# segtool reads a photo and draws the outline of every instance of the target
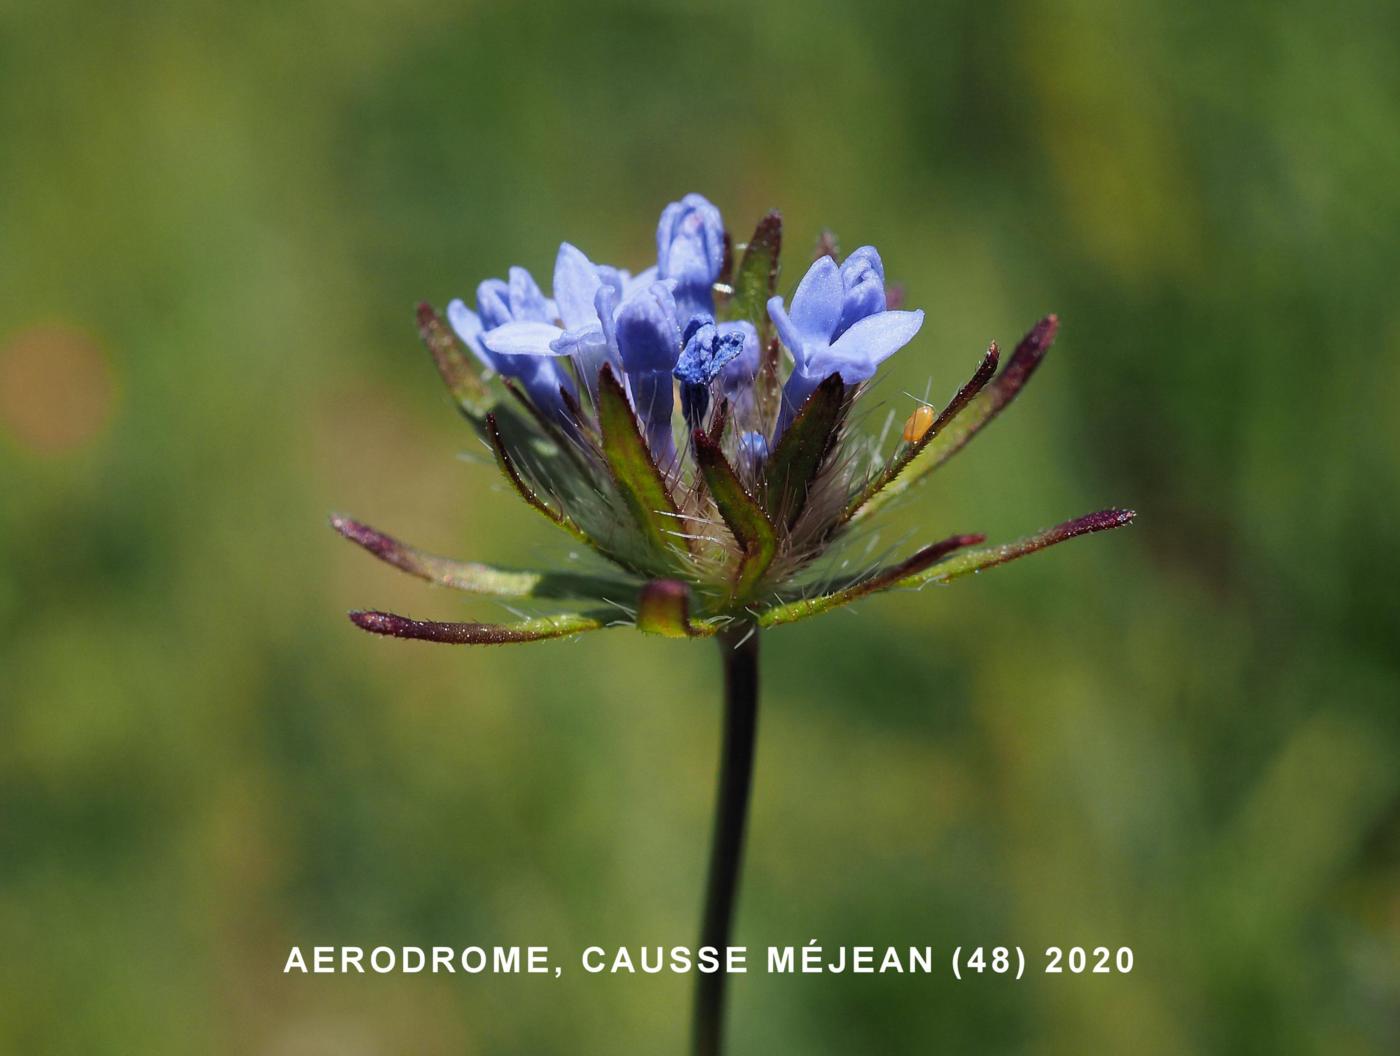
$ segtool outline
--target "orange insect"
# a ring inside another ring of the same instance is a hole
[[[903,440],[907,443],[916,443],[922,439],[932,426],[935,418],[932,408],[926,405],[921,405],[913,412],[904,425],[903,434]]]

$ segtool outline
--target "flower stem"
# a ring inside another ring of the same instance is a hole
[[[721,970],[711,974],[697,973],[692,1053],[696,1056],[717,1056],[722,1052],[726,975],[722,969],[730,937],[740,871],[753,769],[757,718],[759,641],[757,627],[744,623],[718,635],[724,669],[725,707],[715,819],[700,945],[720,950]]]

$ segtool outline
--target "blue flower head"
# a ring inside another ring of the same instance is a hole
[[[353,613],[356,624],[377,633],[439,641],[501,643],[565,636],[615,625],[628,612],[642,631],[700,638],[780,625],[830,610],[881,591],[944,582],[1075,537],[1129,523],[1131,511],[1105,510],[1003,546],[975,549],[982,537],[956,534],[883,567],[845,572],[845,562],[820,564],[857,526],[949,458],[1016,396],[1048,351],[1059,323],[1047,316],[1024,337],[1001,373],[995,346],[941,412],[916,407],[891,450],[854,433],[852,408],[881,363],[917,335],[925,315],[889,308],[884,262],[872,246],[863,246],[842,260],[826,254],[811,264],[789,300],[776,296],[783,225],[776,211],[761,218],[748,242],[737,245],[732,278],[719,285],[730,252],[720,213],[706,198],[692,194],[666,206],[657,228],[657,262],[636,274],[594,261],[570,242],[559,245],[548,294],[523,267],[479,284],[474,309],[458,299],[447,305],[448,326],[428,304],[419,305],[419,330],[454,398],[494,455],[504,478],[529,505],[613,566],[609,573],[521,572],[427,555],[347,518],[335,519],[337,529],[378,556],[421,577],[473,593],[556,604],[574,598],[589,603],[582,611],[528,617],[508,625],[419,621],[385,613]],[[689,441],[676,450],[676,392]],[[509,394],[492,382],[497,373],[518,383]],[[727,413],[711,413],[722,398]]]

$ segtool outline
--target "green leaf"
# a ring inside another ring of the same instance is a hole
[[[430,353],[444,383],[467,417],[478,421],[495,405],[495,400],[450,327],[428,303],[424,302],[417,306],[417,318],[420,337]]]
[[[808,399],[779,441],[764,467],[766,509],[777,523],[791,528],[805,506],[810,489],[833,446],[846,406],[845,387],[839,374],[834,373],[823,381]]]
[[[515,598],[621,600],[632,595],[637,585],[623,579],[563,572],[545,572],[506,569],[478,563],[457,561],[422,551],[350,518],[333,514],[330,525],[340,534],[390,565],[428,582],[473,594]]]
[[[880,471],[876,473],[849,504],[843,514],[842,521],[848,521],[858,514],[862,507],[892,482],[963,410],[991,379],[996,370],[1000,353],[994,341],[988,349],[972,377],[957,392],[945,408],[939,413],[923,436],[914,442],[903,446]]]
[[[1000,374],[989,384],[968,401],[936,435],[930,436],[923,447],[896,478],[892,478],[881,490],[870,496],[855,516],[866,517],[902,494],[955,454],[1017,396],[1038,367],[1054,340],[1059,325],[1057,316],[1051,315],[1041,320],[1021,341]]]
[[[1013,542],[993,547],[966,551],[921,572],[904,577],[895,585],[901,587],[917,587],[929,583],[942,583],[1011,561],[1076,537],[1125,526],[1135,519],[1135,511],[1113,508],[1077,518]]]
[[[685,525],[640,431],[622,386],[607,363],[599,373],[598,413],[603,453],[623,499],[638,528],[649,543],[655,557],[666,566],[675,566],[677,540],[685,530]]]
[[[797,621],[829,611],[873,594],[899,585],[909,577],[921,572],[956,550],[985,541],[984,535],[957,535],[925,547],[898,564],[880,569],[860,577],[838,590],[820,596],[799,599],[767,610],[759,615],[758,623],[762,627],[770,627]]]
[[[740,598],[748,596],[770,566],[777,550],[777,540],[775,528],[759,504],[746,490],[715,440],[698,429],[693,436],[695,456],[707,487],[721,515],[742,551],[742,557],[735,571],[732,586],[732,596]]]
[[[372,633],[399,638],[454,644],[505,644],[529,642],[569,636],[606,627],[612,619],[612,614],[560,614],[527,619],[511,624],[499,625],[474,622],[453,622],[421,621],[391,613],[376,611],[353,611],[348,616],[357,626]]]

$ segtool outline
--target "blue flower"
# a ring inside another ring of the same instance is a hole
[[[833,337],[838,337],[857,321],[886,309],[887,301],[883,263],[874,246],[863,246],[852,252],[840,266],[843,289],[843,302],[841,318]]]
[[[612,303],[637,286],[629,274],[618,269],[593,264],[584,253],[568,243],[562,243],[557,256],[554,274],[554,293],[562,329],[550,339],[548,353],[571,356],[589,394],[595,397],[598,373],[606,362],[621,376],[622,365],[615,343],[609,340],[600,321],[600,314],[611,309],[599,309],[600,298],[606,289],[608,296],[603,303]]]
[[[511,267],[508,271],[508,281],[493,279],[484,280],[478,287],[478,303],[484,327],[489,330],[513,321],[546,322],[553,318],[554,310],[529,272],[525,268]]]
[[[556,260],[553,282],[557,316],[564,331],[590,332],[600,329],[600,315],[597,302],[599,292],[606,286],[618,301],[640,294],[657,281],[657,268],[653,266],[634,276],[626,270],[594,263],[580,250],[567,242],[561,244]]]
[[[566,425],[571,419],[563,393],[575,398],[576,389],[572,380],[549,355],[539,355],[538,339],[546,334],[555,335],[559,330],[548,321],[557,315],[557,307],[545,298],[529,272],[513,266],[509,271],[509,282],[491,278],[480,284],[477,291],[478,311],[473,313],[459,298],[448,305],[448,319],[458,336],[484,365],[505,377],[517,379],[539,411]]]
[[[460,337],[483,363],[505,376],[520,378],[533,397],[539,390],[541,410],[567,421],[567,411],[556,389],[562,387],[575,396],[574,383],[554,360],[569,357],[591,396],[596,395],[597,374],[606,362],[621,376],[624,372],[612,325],[619,301],[643,294],[656,278],[654,266],[634,276],[625,270],[592,263],[584,253],[568,243],[562,243],[556,258],[553,300],[546,299],[525,269],[511,268],[511,281],[487,280],[478,287],[479,317],[457,300],[448,306],[449,319]]]
[[[871,379],[880,363],[913,339],[923,322],[923,311],[889,311],[884,308],[882,268],[875,250],[866,247],[848,258],[848,268],[840,268],[829,255],[813,263],[793,296],[790,314],[779,295],[770,299],[767,307],[781,340],[794,357],[794,367],[783,391],[783,405],[775,436],[780,435],[800,407],[825,378],[836,372],[849,387]],[[882,296],[872,296],[877,288]]]
[[[681,318],[688,319],[699,313],[714,315],[713,286],[722,270],[725,253],[723,222],[719,210],[702,195],[691,193],[665,207],[661,215],[657,230],[657,278],[676,281],[675,297]]]
[[[675,450],[671,419],[674,403],[672,375],[681,351],[681,332],[677,317],[672,281],[656,281],[644,291],[629,296],[618,308],[611,326],[605,319],[609,290],[600,291],[600,317],[622,360],[634,406],[653,455],[659,465],[664,467],[674,460]]]

